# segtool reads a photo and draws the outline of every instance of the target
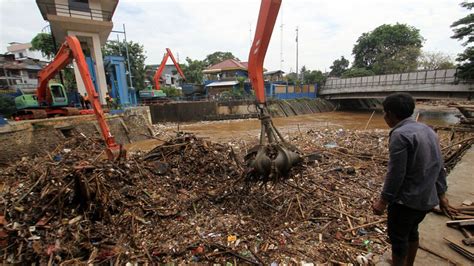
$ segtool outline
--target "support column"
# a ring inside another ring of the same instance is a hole
[[[99,88],[99,98],[101,102],[102,105],[106,104],[105,97],[106,97],[107,89],[106,77],[105,72],[102,53],[101,50],[101,46],[99,36],[98,34],[93,34],[92,38],[93,42],[93,47],[91,53],[92,57],[93,57],[95,62],[96,72],[97,84]]]
[[[86,37],[92,38],[92,47],[89,47],[91,51],[91,56],[95,62],[95,66],[94,66],[96,74],[98,89],[98,94],[100,102],[103,106],[106,104],[105,98],[107,90],[107,86],[105,73],[103,59],[101,51],[101,46],[99,36],[97,33],[88,33],[84,32],[68,31],[68,35],[73,36],[80,38],[81,36]],[[76,63],[74,61],[74,70],[78,91],[82,95],[86,94],[86,90]]]

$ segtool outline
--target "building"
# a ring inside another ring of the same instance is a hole
[[[112,18],[118,4],[118,0],[36,0],[37,5],[44,19],[50,23],[52,33],[56,41],[60,43],[63,42],[66,36],[76,36],[82,44],[86,56],[90,56],[95,63],[95,69],[99,98],[102,104],[105,104],[105,98],[107,90],[107,86],[102,53],[101,48],[105,43],[113,27]],[[75,64],[74,69],[79,93],[84,94],[86,91],[78,70]]]
[[[226,60],[211,66],[202,71],[204,75],[205,80],[219,81],[222,80],[234,80],[238,77],[248,77],[248,62],[241,62],[235,59],[228,59]]]
[[[273,71],[270,71],[264,72],[264,77],[265,81],[274,82],[278,81],[282,81],[283,79],[283,75],[285,72],[281,70],[277,70]]]
[[[205,87],[209,96],[213,97],[217,97],[221,96],[225,92],[230,92],[240,88],[238,78],[245,78],[246,82],[248,78],[248,62],[241,62],[235,59],[228,59],[217,64],[210,66],[202,71],[204,75],[205,83]]]
[[[168,86],[179,87],[181,83],[182,79],[177,70],[175,65],[173,64],[167,64],[164,69],[161,75],[160,80],[161,84],[164,85]],[[154,64],[150,65],[146,65],[146,80],[152,81],[153,83],[153,78],[157,70],[160,65],[158,64]],[[153,84],[154,88],[155,84]]]
[[[9,46],[7,46],[7,50],[8,54],[13,54],[15,57],[15,59],[27,59],[27,58],[40,60],[42,61],[46,61],[46,60],[43,56],[40,51],[31,50],[32,46],[31,43],[27,43],[11,42]]]
[[[1,92],[13,92],[18,89],[22,89],[27,88],[35,89],[38,83],[37,76],[39,71],[48,63],[46,62],[35,59],[27,58],[19,59],[15,59],[15,54],[10,54],[8,55],[0,55],[0,88]]]

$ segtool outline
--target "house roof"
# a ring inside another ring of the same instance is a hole
[[[21,60],[15,60],[13,56],[14,55],[0,55],[0,67],[2,68],[14,70],[20,70],[24,69],[29,70],[40,70],[48,63],[34,59],[28,58]]]
[[[9,52],[13,52],[20,51],[28,49],[32,47],[31,43],[23,43],[13,42],[8,44],[10,44],[10,46],[7,46],[7,51]]]
[[[247,70],[248,66],[248,62],[241,62],[235,59],[228,59],[214,65],[208,67],[207,69],[203,70],[203,73],[217,73],[222,71],[237,70]]]

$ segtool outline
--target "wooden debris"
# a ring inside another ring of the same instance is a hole
[[[120,265],[129,263],[148,264],[162,264],[170,262],[177,264],[224,264],[229,261],[245,264],[297,264],[311,259],[314,263],[339,262],[355,263],[363,249],[379,255],[386,249],[385,219],[372,214],[371,205],[374,194],[380,191],[387,160],[387,131],[364,131],[336,130],[318,131],[310,130],[291,139],[305,154],[318,153],[318,157],[292,170],[290,179],[284,182],[252,186],[242,180],[244,170],[238,160],[253,143],[219,144],[187,134],[181,134],[168,140],[146,154],[136,154],[123,161],[112,162],[99,160],[103,142],[78,136],[67,140],[63,146],[46,158],[30,158],[16,162],[0,171],[0,180],[4,181],[1,193],[0,256],[4,264],[108,264]],[[454,155],[457,145],[444,150]],[[235,236],[235,241],[228,242],[228,236]]]

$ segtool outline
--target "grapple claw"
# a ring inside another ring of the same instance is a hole
[[[292,167],[302,161],[302,158],[295,147],[286,142],[282,136],[274,126],[269,115],[266,112],[266,108],[262,107],[260,116],[261,126],[260,145],[253,147],[245,157],[246,166],[250,169],[249,170],[246,177],[248,181],[266,182],[271,181],[275,181],[284,177],[287,177]]]

